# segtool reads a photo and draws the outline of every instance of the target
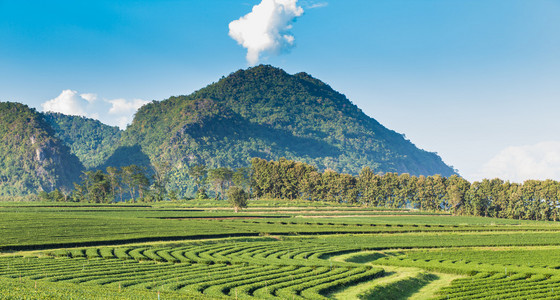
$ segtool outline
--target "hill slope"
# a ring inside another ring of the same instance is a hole
[[[70,147],[71,153],[77,156],[85,167],[89,169],[97,167],[103,164],[115,149],[120,139],[122,131],[117,127],[106,125],[97,120],[92,119],[79,116],[72,116],[51,112],[42,113],[46,120],[54,130],[57,137]]]
[[[71,154],[69,148],[55,136],[54,131],[44,119],[41,114],[23,104],[6,102],[0,102],[0,195],[16,195],[34,193],[41,191],[51,191],[57,188],[67,190],[73,188],[73,182],[78,181],[83,167],[77,157]]]
[[[320,169],[330,168],[340,172],[358,173],[362,167],[368,166],[379,172],[396,172],[414,175],[427,175],[440,174],[446,176],[454,175],[454,170],[445,164],[438,155],[417,148],[400,134],[386,128],[366,115],[343,95],[335,91],[326,84],[305,73],[291,75],[278,68],[262,65],[244,70],[240,70],[190,95],[175,97],[143,106],[136,114],[133,122],[123,134],[119,155],[110,159],[113,163],[128,164],[132,153],[137,156],[147,156],[152,162],[165,161],[171,162],[176,167],[175,181],[185,180],[186,169],[189,165],[205,164],[211,167],[223,166],[234,167],[247,166],[251,157],[270,159],[286,158],[305,162],[315,165]]]

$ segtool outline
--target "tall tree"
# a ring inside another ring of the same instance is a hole
[[[448,201],[448,206],[445,208],[450,210],[454,214],[463,214],[465,207],[465,195],[471,184],[466,180],[456,175],[453,175],[447,179],[447,187],[446,189]]]
[[[374,173],[371,168],[366,166],[360,172],[358,179],[358,187],[361,193],[360,199],[363,204],[370,205],[374,205],[376,197],[376,191],[377,189],[374,183],[374,179],[376,175]]]
[[[120,196],[120,200],[122,203],[122,195],[123,195],[121,179],[121,172],[119,169],[110,166],[106,168],[107,175],[111,189],[111,194],[114,196],[118,195],[117,194],[117,189]]]
[[[167,193],[166,185],[169,181],[169,177],[172,167],[170,163],[163,161],[156,162],[152,165],[153,171],[153,188],[155,192],[153,196],[156,201],[162,201]]]
[[[128,165],[130,166],[125,166],[121,168],[122,180],[123,184],[127,186],[130,194],[131,199],[134,203],[137,192],[140,198],[142,198],[144,190],[149,186],[149,180],[145,173],[145,168],[135,165]]]
[[[221,168],[211,169],[208,173],[208,179],[212,184],[217,194],[216,197],[222,199],[223,199],[225,195],[224,192],[226,188],[230,186],[233,175],[233,170],[223,167],[219,167]]]
[[[242,188],[246,191],[249,191],[251,188],[251,169],[247,167],[240,167],[235,170],[232,176],[232,181],[234,185]]]
[[[204,165],[195,165],[191,167],[190,167],[188,172],[189,176],[193,177],[195,179],[195,183],[197,188],[198,189],[204,182],[208,172],[207,167]]]
[[[228,200],[231,204],[236,212],[246,207],[247,207],[249,197],[247,193],[241,188],[237,186],[231,186],[227,191],[227,196]]]
[[[109,202],[112,196],[111,191],[111,187],[108,178],[107,174],[100,170],[94,171],[88,171],[84,172],[82,178],[86,193],[85,198],[87,202],[94,203],[102,203]]]

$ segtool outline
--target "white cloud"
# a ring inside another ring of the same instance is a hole
[[[560,180],[560,141],[543,142],[533,145],[507,147],[485,164],[482,168],[478,178],[499,178],[516,182],[522,182],[529,179],[543,180],[548,179]]]
[[[132,122],[134,113],[143,105],[149,102],[141,99],[126,100],[121,98],[109,100],[107,99],[99,99],[97,94],[89,93],[80,94],[76,91],[72,90],[63,90],[60,95],[53,99],[47,101],[41,104],[43,111],[48,111],[57,112],[69,115],[75,115],[82,116],[99,120],[104,123],[113,126],[118,126],[123,129]]]
[[[63,90],[61,94],[55,98],[45,102],[41,104],[43,111],[57,112],[69,115],[87,116],[87,113],[85,111],[85,106],[87,105],[88,101],[80,95],[79,96],[77,91],[69,90]]]
[[[97,95],[92,93],[87,93],[79,95],[84,99],[91,103],[91,102],[95,102],[93,101],[97,100]]]
[[[322,8],[328,6],[328,3],[326,2],[318,2],[320,3],[315,3],[309,4],[305,7],[308,9]]]
[[[121,116],[114,119],[114,125],[124,130],[127,126],[129,124],[132,122],[133,116]]]
[[[229,24],[229,36],[235,40],[247,50],[247,60],[250,65],[257,64],[263,52],[269,52],[276,53],[283,49],[293,46],[294,38],[288,31],[292,28],[291,24],[295,19],[303,14],[303,9],[297,5],[297,0],[262,0],[260,4],[253,6],[252,11],[246,15],[237,20],[233,21]]]
[[[148,103],[149,102],[141,99],[135,99],[130,101],[121,98],[121,99],[108,100],[108,102],[112,105],[108,112],[111,114],[132,114],[142,106]]]
[[[126,128],[126,126],[132,122],[134,113],[142,106],[150,102],[140,99],[136,99],[129,101],[125,99],[116,99],[107,101],[112,105],[108,112],[111,115],[115,116],[114,121],[115,125],[120,127],[122,129]]]

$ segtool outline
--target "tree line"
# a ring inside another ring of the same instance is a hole
[[[528,180],[523,183],[513,183],[499,179],[486,179],[472,183],[456,175],[445,177],[439,175],[429,176],[412,176],[408,174],[387,173],[378,174],[368,167],[364,167],[358,175],[339,173],[329,169],[322,172],[312,165],[281,158],[277,162],[253,157],[250,168],[229,169],[224,167],[210,168],[204,165],[194,165],[189,168],[188,174],[194,181],[196,193],[194,197],[200,199],[239,199],[241,204],[249,198],[301,199],[305,200],[357,204],[373,207],[402,208],[412,208],[430,211],[444,211],[459,215],[481,216],[533,220],[560,220],[560,182],[549,180]],[[50,193],[42,192],[38,195],[42,200],[105,203],[124,201],[135,201],[150,202],[179,199],[178,192],[167,189],[171,165],[164,163],[153,165],[151,170],[134,165],[119,168],[109,167],[104,171],[100,170],[82,172],[81,183],[75,183],[73,191],[67,195],[56,189]]]
[[[74,183],[74,188],[70,193],[66,194],[61,191],[56,189],[49,193],[43,191],[39,193],[39,197],[43,200],[52,201],[64,201],[77,202],[100,203],[106,203],[139,199],[147,200],[152,197],[157,197],[162,194],[157,189],[158,183],[147,175],[146,168],[135,165],[130,165],[119,168],[111,167],[107,167],[105,171],[99,170],[84,171],[80,177],[81,183]]]
[[[92,170],[82,172],[80,183],[74,183],[74,188],[69,194],[57,189],[48,193],[43,191],[38,194],[39,198],[44,201],[102,203],[107,203],[128,201],[153,202],[168,200],[174,201],[179,199],[178,191],[167,189],[171,167],[168,163],[158,163],[153,165],[151,169],[135,165],[124,166],[120,168],[108,167],[104,170]],[[189,168],[189,176],[193,178],[196,186],[196,193],[195,198],[202,199],[215,198],[213,199],[239,198],[240,192],[243,197],[251,189],[250,168],[239,168],[235,170],[223,167],[209,169],[204,165],[194,165]]]
[[[393,173],[377,174],[367,166],[356,176],[338,173],[332,170],[320,172],[314,167],[304,163],[283,159],[276,161],[269,161],[255,157],[252,161],[252,191],[254,197],[293,199],[302,199],[314,201],[322,201],[343,202],[367,206],[395,208],[413,208],[432,211],[446,211],[458,215],[484,216],[491,217],[534,220],[560,220],[560,183],[552,180],[528,180],[523,183],[513,183],[499,179],[486,179],[472,183],[456,175],[445,177],[439,175],[429,176],[415,176]]]

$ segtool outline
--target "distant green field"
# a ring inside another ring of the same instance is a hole
[[[560,247],[555,246],[549,247],[491,247],[493,248],[442,249],[412,250],[401,253],[400,257],[404,256],[408,259],[440,260],[444,259],[450,261],[461,262],[474,262],[488,264],[496,264],[506,266],[519,266],[560,269]]]
[[[152,206],[126,205],[52,205],[48,203],[0,204],[0,298],[58,299],[63,296],[74,299],[153,299],[158,295],[164,299],[319,299],[344,295],[346,291],[364,299],[377,295],[394,295],[398,297],[471,299],[476,298],[539,298],[556,297],[552,290],[560,287],[560,224],[552,222],[523,221],[420,213],[416,211],[351,207],[287,206],[281,201],[277,207],[268,201],[262,206],[254,205],[240,213],[235,213],[222,202],[222,207],[211,201],[208,205],[186,206],[182,203]],[[446,281],[443,274],[458,274],[463,277]],[[360,292],[350,291],[359,286]]]

